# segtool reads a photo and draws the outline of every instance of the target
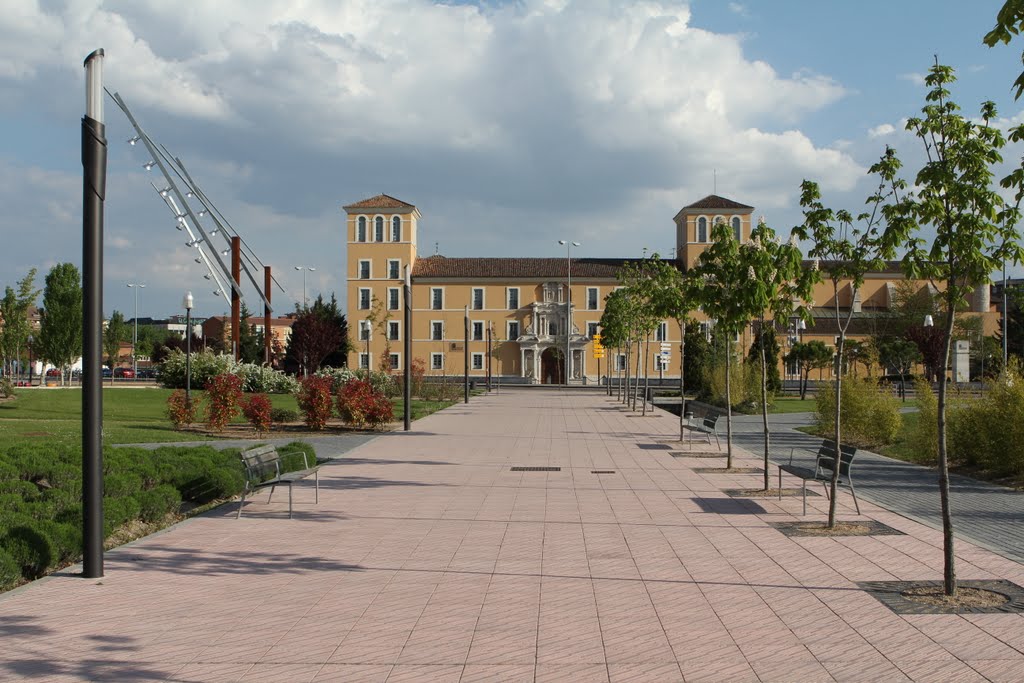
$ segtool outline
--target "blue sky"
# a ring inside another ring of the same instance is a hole
[[[91,0],[36,2],[13,0],[0,11],[0,121],[5,132],[0,154],[1,285],[13,284],[33,265],[43,274],[57,261],[81,262],[79,120],[84,106],[82,58],[97,46],[106,49],[106,85],[123,96],[149,134],[185,161],[193,175],[263,260],[273,266],[288,293],[274,293],[282,312],[301,298],[302,278],[293,265],[316,266],[306,281],[310,294],[344,291],[343,205],[384,191],[417,205],[422,213],[420,253],[456,256],[559,255],[558,238],[582,241],[581,255],[625,257],[672,247],[672,217],[679,208],[713,191],[750,205],[783,233],[800,220],[797,191],[804,177],[821,182],[827,204],[857,210],[873,184],[864,172],[889,143],[912,169],[920,160],[919,144],[901,129],[901,120],[918,112],[924,101],[921,79],[935,56],[959,71],[954,96],[969,114],[991,98],[1007,120],[1022,117],[1009,89],[1020,68],[1021,43],[989,49],[980,42],[1002,2],[784,2],[524,0],[515,3],[435,4],[425,0],[313,0],[303,3],[232,0],[181,6],[153,0]],[[107,204],[105,310],[134,311],[129,281],[144,281],[139,315],[163,316],[177,312],[185,288],[194,291],[199,316],[224,313],[224,300],[214,296],[143,169],[144,151],[123,143],[132,132],[119,110],[107,102],[110,195]],[[1013,162],[1024,150],[1006,151]]]

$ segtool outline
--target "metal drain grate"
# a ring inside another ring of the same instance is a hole
[[[509,469],[516,472],[560,472],[562,467],[545,466],[514,466]]]
[[[611,470],[593,470],[592,469],[591,474],[615,474],[616,472],[617,471]]]
[[[641,443],[637,444],[639,448],[645,450],[671,450],[672,446],[668,444],[662,443]]]

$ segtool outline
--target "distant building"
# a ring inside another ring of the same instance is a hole
[[[201,337],[205,345],[209,343],[221,343],[227,349],[231,349],[232,325],[231,316],[213,316],[202,322]],[[294,318],[288,317],[271,318],[271,331],[273,343],[279,344],[281,349],[286,349],[291,333]],[[254,327],[258,334],[264,331],[264,317],[253,317],[248,318],[247,324]]]

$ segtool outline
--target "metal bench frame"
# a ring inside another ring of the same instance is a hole
[[[792,448],[788,464],[778,464],[779,472],[779,481],[778,490],[780,501],[782,497],[782,474],[785,472],[802,479],[803,515],[807,515],[807,481],[818,481],[822,483],[827,499],[830,493],[829,485],[831,481],[835,459],[835,451],[834,442],[826,440],[822,442],[817,451],[816,458],[816,465],[814,470],[793,464],[793,458],[796,450],[811,450]],[[841,449],[838,486],[845,486],[850,489],[858,516],[860,514],[859,505],[851,475],[852,464],[857,453],[857,448],[844,444]]]
[[[318,503],[318,474],[319,466],[310,467],[305,451],[303,454],[304,470],[282,473],[280,464],[281,457],[272,444],[242,451],[240,455],[244,465],[246,481],[235,519],[240,517],[248,493],[267,487],[271,488],[267,503],[269,504],[277,485],[288,486],[288,516],[292,519],[292,484],[313,475],[315,484],[315,503]]]
[[[723,413],[707,409],[699,406],[690,417],[686,417],[686,421],[683,427],[688,430],[690,446],[692,447],[692,436],[695,431],[704,434],[707,438],[709,446],[711,443],[711,437],[714,436],[718,448],[721,448],[720,438],[717,429],[717,424],[723,415]]]

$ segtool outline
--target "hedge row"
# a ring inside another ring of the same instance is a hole
[[[51,445],[20,445],[0,450],[0,591],[9,589],[25,579],[35,579],[54,569],[79,560],[82,544],[82,501],[81,450],[57,450]],[[240,493],[244,485],[244,474],[238,449],[164,447],[153,451],[134,448],[106,448],[103,459],[104,491],[103,505],[105,538],[130,521],[158,522],[179,509],[183,501],[195,506],[232,497]],[[283,469],[302,469],[304,452],[316,459],[309,444],[294,443],[281,449]]]

